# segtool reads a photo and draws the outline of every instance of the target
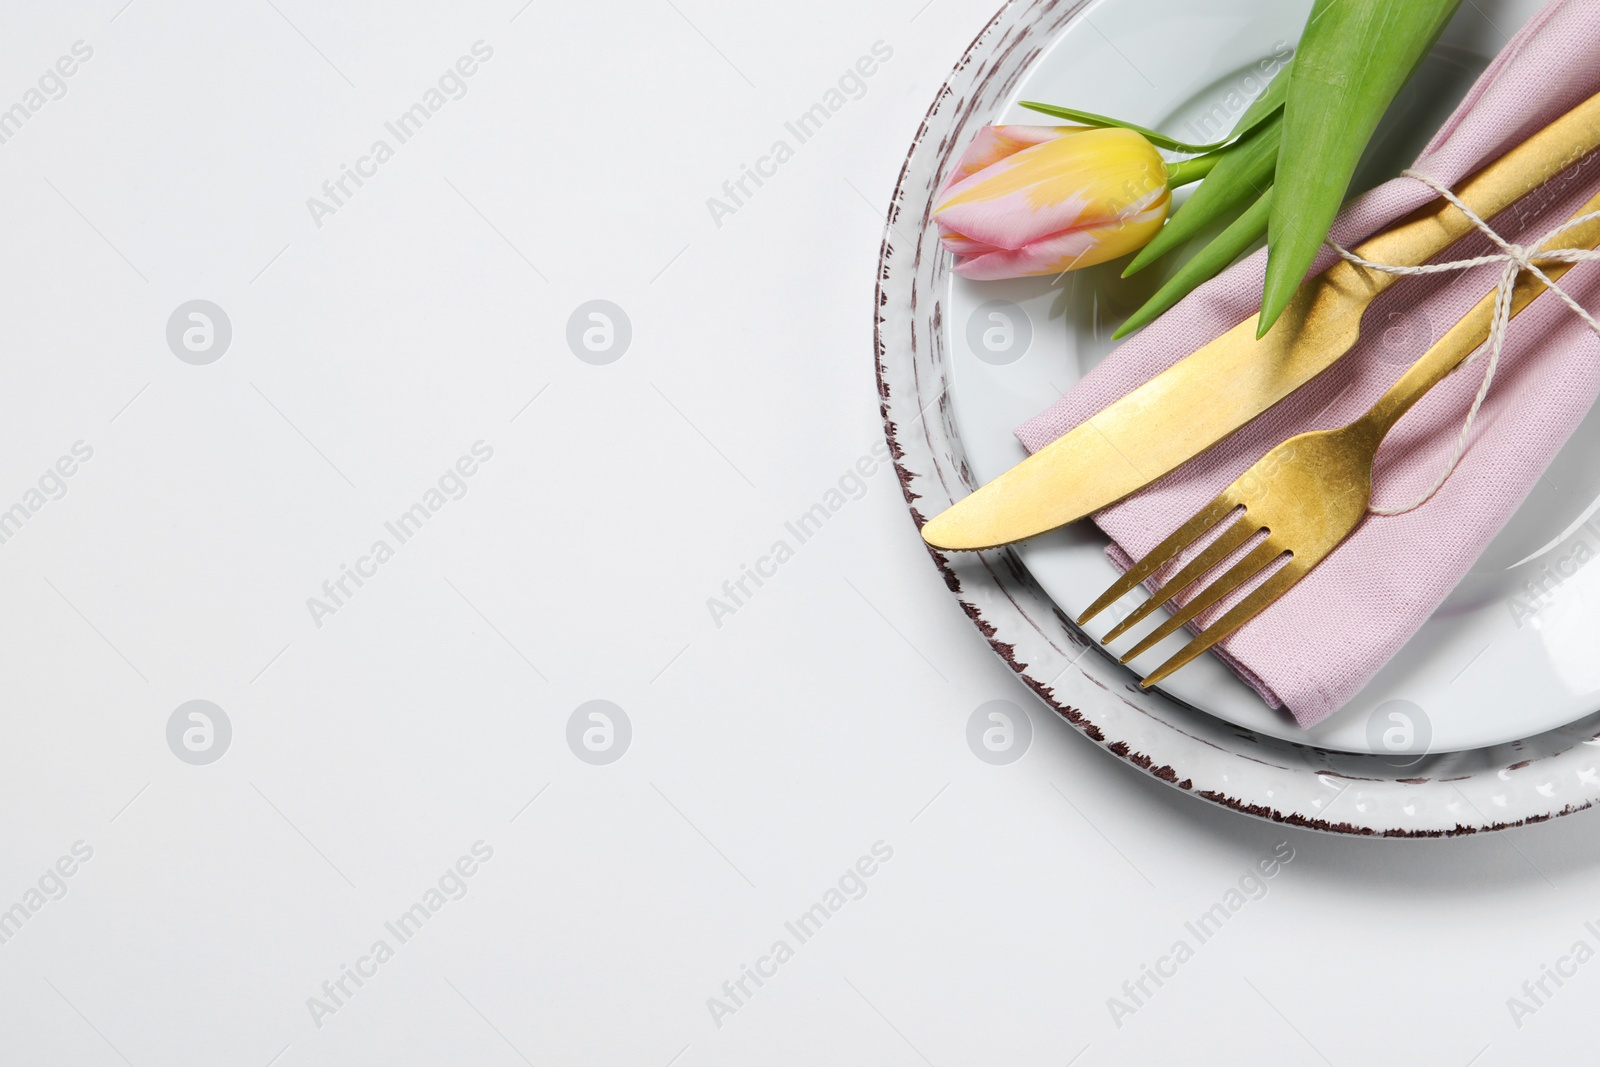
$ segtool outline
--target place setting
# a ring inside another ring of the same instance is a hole
[[[1590,807],[1600,793],[1600,566],[1600,415],[1600,24],[1600,9],[1576,0],[1366,0],[1047,3],[1008,4],[982,32],[941,90],[908,155],[885,233],[876,307],[877,372],[887,434],[912,516],[944,580],[991,645],[1037,694],[1095,745],[1183,792],[1258,817],[1332,832],[1394,836],[1454,835],[1524,825]]]

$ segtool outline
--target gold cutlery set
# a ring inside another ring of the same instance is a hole
[[[1277,325],[1258,341],[1254,314],[927,522],[921,532],[928,545],[944,550],[977,550],[1009,544],[1084,518],[1150,484],[1210,448],[1327,370],[1357,343],[1364,310],[1402,276],[1342,259],[1304,283]],[[1276,571],[1140,683],[1153,686],[1248,622],[1314,569],[1363,521],[1370,503],[1373,459],[1386,434],[1410,407],[1489,339],[1500,293],[1491,291],[1437,341],[1364,415],[1343,428],[1298,434],[1271,450],[1205,508],[1139,561],[1077,620],[1081,626],[1146,581],[1222,523],[1225,530],[1102,639],[1113,642],[1257,537],[1243,558],[1193,594],[1183,607],[1120,658],[1126,664],[1280,562]],[[1482,219],[1496,215],[1600,147],[1600,98],[1596,94],[1457,186],[1456,197]],[[1442,197],[1356,247],[1354,255],[1370,263],[1402,267],[1425,264],[1476,227],[1466,213]],[[1587,220],[1562,230],[1555,244],[1564,250],[1600,247],[1600,220]],[[1509,314],[1517,314],[1548,288],[1536,274],[1522,273],[1510,293]],[[1528,255],[1553,282],[1575,264]],[[1576,212],[1574,219],[1600,210],[1599,194]]]

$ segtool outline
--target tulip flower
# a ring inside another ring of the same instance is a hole
[[[1171,274],[1157,292],[1115,331],[1117,338],[1151,321],[1222,270],[1265,235],[1268,250],[1257,336],[1264,336],[1292,300],[1318,254],[1383,115],[1459,9],[1462,0],[1313,0],[1297,48],[1280,47],[1258,67],[1261,74],[1277,73],[1225,140],[1211,145],[1191,145],[1134,124],[1058,105],[1019,100],[1023,108],[1085,126],[1127,128],[1159,148],[1192,157],[1167,165],[1167,188],[1204,178],[1204,182],[1123,272],[1126,278],[1228,219],[1225,229]],[[992,204],[969,204],[961,217],[942,216],[941,222],[957,239],[945,241],[952,251],[968,257],[956,269],[970,277],[992,278],[1050,271],[1018,254],[1024,247],[993,239],[1001,231],[993,219],[972,217],[981,206],[999,214],[1002,194],[981,196]],[[1048,148],[1049,128],[1003,127],[981,134],[945,195],[949,203],[961,182],[978,179],[985,170]],[[1006,203],[1002,210],[1023,219],[1032,208]],[[995,252],[1010,252],[1016,262],[985,263]],[[1064,156],[1070,149],[1058,144],[1052,150]],[[1039,241],[1043,228],[1028,235]],[[1010,179],[1020,190],[1024,179]]]
[[[1112,260],[1144,246],[1161,228],[1170,205],[1169,166],[1149,140],[1136,131],[1117,127],[1007,125],[986,127],[968,148],[946,186],[933,215],[945,247],[960,258],[954,269],[966,278],[983,280],[1054,274]]]

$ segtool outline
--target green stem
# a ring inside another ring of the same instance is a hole
[[[1222,158],[1222,152],[1218,151],[1167,164],[1167,186],[1173,189],[1198,181],[1206,177]]]
[[[1123,277],[1131,276],[1199,233],[1213,222],[1253,202],[1272,181],[1279,143],[1280,120],[1276,116],[1226,149],[1223,158],[1184,204],[1176,210],[1166,224],[1124,270]]]

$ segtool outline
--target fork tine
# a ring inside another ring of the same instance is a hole
[[[1140,682],[1141,688],[1147,688],[1158,683],[1212,647],[1249,621],[1286,592],[1311,570],[1316,561],[1304,563],[1292,558],[1282,568],[1183,648]]]
[[[1143,582],[1190,544],[1236,509],[1240,505],[1231,486],[1206,507],[1138,561],[1078,618],[1078,625],[1083,625]]]
[[[1185,625],[1197,615],[1239,587],[1284,553],[1284,549],[1272,540],[1269,532],[1268,537],[1225,573],[1200,592],[1169,619],[1158,627],[1120,658],[1120,662],[1128,663]]]
[[[1110,644],[1170,600],[1230,555],[1261,529],[1259,523],[1247,522],[1247,511],[1193,560],[1154,592],[1138,607],[1102,638],[1102,644]]]

